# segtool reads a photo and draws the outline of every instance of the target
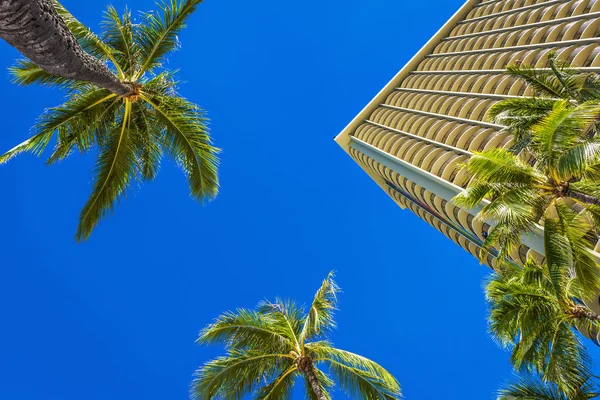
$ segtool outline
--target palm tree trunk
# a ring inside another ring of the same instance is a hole
[[[595,197],[569,188],[565,191],[565,196],[571,197],[587,204],[596,205],[600,206],[600,198]]]
[[[600,315],[597,314],[592,311],[588,308],[584,306],[580,305],[575,305],[570,311],[571,315],[572,315],[577,318],[584,318],[589,320],[596,321],[600,322]]]
[[[133,89],[131,85],[122,82],[109,69],[105,64],[85,52],[81,47],[53,6],[51,0],[0,0],[0,38],[5,40],[42,69],[51,74],[71,79],[90,82],[115,94],[124,96],[132,93]]]
[[[315,394],[319,400],[327,400],[327,399],[324,394],[312,367],[312,366],[306,371],[305,372],[305,376],[308,381],[310,384]]]
[[[314,368],[311,357],[301,357],[296,361],[299,371],[304,375],[306,379],[309,383],[314,393],[319,400],[328,400],[324,393],[319,382],[317,377],[314,371]]]

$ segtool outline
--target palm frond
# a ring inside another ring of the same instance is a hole
[[[556,385],[551,383],[544,383],[539,379],[528,374],[512,382],[498,392],[498,400],[588,400],[600,397],[600,393],[590,378],[582,387],[580,387],[575,393],[568,395],[560,391]]]
[[[91,196],[82,210],[76,235],[76,241],[82,241],[87,239],[101,218],[112,210],[117,199],[124,194],[125,190],[130,186],[131,182],[137,179],[137,159],[135,153],[135,149],[130,142],[128,125],[131,114],[131,102],[126,99],[124,112],[120,124],[115,126],[115,131],[107,138],[95,168],[96,175]]]
[[[532,89],[535,95],[541,97],[560,98],[564,99],[569,97],[569,94],[561,82],[554,73],[547,71],[537,69],[527,65],[509,65],[507,68],[507,75],[525,81]]]
[[[281,373],[280,375],[275,378],[267,385],[259,389],[253,399],[256,400],[286,400],[291,399],[293,386],[298,376],[297,367],[294,365]]]
[[[9,72],[12,76],[12,82],[18,85],[26,86],[28,85],[37,84],[45,86],[56,86],[70,90],[74,90],[81,86],[83,82],[76,81],[50,74],[39,67],[29,60],[27,59],[17,60],[16,64],[9,68]]]
[[[482,261],[485,255],[494,247],[498,250],[497,258],[502,260],[510,255],[513,249],[521,244],[523,235],[534,233],[539,229],[535,222],[539,217],[543,208],[548,201],[544,196],[540,196],[535,189],[524,186],[502,192],[480,210],[476,218],[487,221],[493,221],[494,225],[490,230],[487,237],[482,246],[482,253],[480,257]]]
[[[559,155],[556,166],[559,176],[566,177],[583,177],[587,172],[592,170],[600,161],[600,142],[596,139],[591,139],[589,140],[585,140],[567,149]]]
[[[161,12],[152,12],[143,14],[143,20],[138,30],[136,30],[136,41],[140,46],[140,53],[141,67],[136,77],[137,78],[141,77],[144,73],[151,70],[159,65],[166,54],[176,49],[179,44],[177,35],[185,26],[186,21],[195,10],[202,0],[166,0],[162,3],[157,3]]]
[[[574,331],[571,329],[558,328],[555,333],[548,356],[548,361],[543,374],[544,381],[555,383],[560,390],[565,393],[570,395],[576,393],[586,382],[591,373],[590,362],[589,357]]]
[[[517,122],[526,122],[529,126],[532,120],[538,120],[546,115],[553,110],[556,100],[552,99],[533,97],[519,97],[517,98],[511,98],[500,101],[494,104],[487,112],[488,117],[492,122],[509,126],[513,126],[511,118],[515,118]],[[509,123],[505,118],[508,118]]]
[[[526,358],[530,356],[529,351],[537,352],[538,348],[532,347],[534,342],[539,340],[538,335],[553,324],[556,316],[561,316],[561,312],[551,292],[543,286],[525,284],[519,279],[525,271],[521,271],[509,278],[495,273],[486,286],[486,298],[490,304],[489,328],[493,338],[504,348],[513,348],[512,359],[515,363],[515,368],[521,368]],[[537,357],[534,353],[533,358]]]
[[[294,347],[295,343],[288,333],[281,334],[282,329],[275,326],[276,322],[267,314],[245,309],[238,309],[235,313],[231,312],[227,312],[217,318],[217,320],[210,325],[204,328],[200,333],[198,340],[198,344],[208,344],[220,342],[225,342],[228,347],[236,349],[246,348],[257,349],[266,349],[283,352],[286,348],[290,349]]]
[[[548,56],[548,64],[555,78],[559,81],[563,88],[563,92],[573,100],[580,100],[579,95],[583,81],[580,74],[573,70],[569,62],[563,59],[559,60],[554,52],[551,52]]]
[[[36,155],[40,155],[48,145],[54,134],[54,130],[50,131],[44,131],[35,135],[23,142],[12,148],[2,155],[0,155],[0,164],[4,164],[19,154],[25,152],[31,152]]]
[[[157,176],[163,155],[163,149],[161,145],[164,140],[164,132],[158,128],[159,124],[156,123],[153,114],[146,104],[142,102],[137,102],[133,104],[132,117],[130,128],[133,141],[137,144],[137,155],[141,168],[141,174],[144,179],[151,181]]]
[[[583,133],[587,131],[595,122],[597,117],[600,112],[600,106],[591,102],[581,104],[574,108],[570,106],[567,102],[561,102],[556,104],[554,110],[545,118],[539,123],[532,128],[532,141],[531,146],[536,154],[538,161],[553,168],[557,168],[558,161],[563,153],[578,144],[579,139]],[[564,177],[558,169],[559,177]],[[571,165],[567,165],[563,168],[574,167]]]
[[[565,230],[564,224],[558,216],[547,215],[544,220],[544,245],[546,253],[546,260],[551,279],[552,279],[554,290],[562,296],[564,293],[565,278],[573,261],[572,252],[567,239],[566,239],[564,230]]]
[[[303,320],[302,315],[302,311],[294,302],[277,299],[273,302],[265,300],[259,303],[258,308],[258,312],[266,315],[270,318],[272,328],[281,335],[289,339],[293,344],[294,350],[300,354],[302,352],[300,338]]]
[[[350,352],[334,348],[326,342],[315,342],[306,346],[317,362],[324,362],[329,366],[330,370],[340,383],[341,388],[352,398],[384,399],[398,399],[401,395],[400,386],[394,377],[386,370],[378,364],[366,358]]]
[[[518,98],[512,98],[500,101],[494,104],[488,111],[487,116],[493,122],[505,126],[507,131],[513,134],[515,143],[529,143],[531,132],[531,127],[538,123],[552,111],[556,100],[544,98],[532,97],[520,97]]]
[[[335,327],[334,313],[337,308],[337,294],[340,290],[334,279],[334,273],[330,272],[328,276],[323,282],[316,294],[310,309],[304,321],[301,336],[302,342],[315,336],[327,332]]]
[[[472,209],[480,205],[483,200],[498,192],[498,185],[487,183],[483,183],[472,179],[467,188],[462,191],[452,199],[452,203],[460,207],[468,209]]]
[[[216,398],[227,400],[232,399],[241,399],[243,395],[251,393],[262,381],[278,375],[292,368],[293,362],[287,355],[275,354],[267,354],[259,352],[245,351],[229,351],[227,355],[208,362],[197,371],[192,386],[192,396],[197,399],[208,400]]]
[[[480,264],[486,261],[487,257],[492,251],[494,249],[496,250],[495,259],[495,264],[510,258],[510,254],[522,243],[522,237],[524,233],[529,230],[526,226],[521,225],[517,227],[512,222],[504,222],[494,225],[488,232],[488,236],[484,241],[480,249],[479,258]],[[496,265],[492,266],[496,269]]]
[[[102,24],[103,31],[102,38],[103,42],[107,44],[112,49],[114,49],[114,58],[119,64],[120,68],[126,76],[135,68],[137,63],[136,44],[134,40],[134,26],[132,20],[131,11],[126,8],[121,17],[115,7],[109,5],[103,19]]]
[[[351,398],[359,398],[373,400],[396,400],[400,398],[400,393],[392,391],[376,376],[366,371],[352,367],[337,361],[331,360],[326,360],[330,371],[339,383],[342,390]]]
[[[142,98],[153,108],[156,121],[165,132],[163,146],[168,153],[175,159],[187,177],[192,196],[199,200],[214,198],[218,191],[218,179],[217,170],[218,160],[217,155],[220,150],[212,145],[206,124],[206,120],[202,115],[202,110],[185,99],[160,95],[148,95],[142,94]]]
[[[114,124],[114,117],[122,107],[118,103],[122,100],[115,98],[112,102],[108,101],[99,103],[89,109],[84,111],[76,117],[60,125],[57,129],[57,142],[51,154],[46,162],[48,166],[67,158],[72,152],[75,147],[81,154],[89,151],[94,145],[99,144],[101,140],[109,135]]]
[[[87,134],[87,126],[94,123],[97,117],[106,107],[106,102],[110,101],[115,96],[103,89],[96,89],[87,91],[81,94],[75,93],[61,106],[49,109],[42,115],[34,128],[34,135],[29,139],[0,156],[0,164],[5,163],[17,155],[21,153],[29,151],[39,156],[43,152],[50,142],[56,132],[64,132],[69,131]]]
[[[525,163],[509,151],[501,148],[494,149],[481,152],[475,152],[466,165],[466,170],[477,182],[495,184],[501,184],[508,183],[522,186],[536,184],[540,184],[544,179],[533,167]]]
[[[580,74],[581,83],[580,92],[580,96],[582,101],[600,100],[600,79],[596,73],[587,73],[585,74]]]
[[[558,227],[553,223],[544,229],[549,232],[547,246],[550,244],[552,248],[551,254],[547,255],[547,261],[551,274],[556,268],[564,270],[567,267],[571,267],[582,290],[586,298],[596,294],[600,285],[599,266],[590,244],[586,239],[587,234],[593,229],[593,223],[586,212],[577,212],[567,205],[560,199],[555,206],[559,217],[560,226]],[[555,247],[559,248],[558,252],[570,252],[569,257],[564,257],[555,261],[550,259],[556,256],[553,251]],[[570,264],[559,264],[570,261]],[[557,275],[561,271],[556,271]],[[564,287],[564,283],[560,286]]]

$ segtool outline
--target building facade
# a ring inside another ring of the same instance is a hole
[[[521,82],[503,74],[507,66],[519,62],[541,68],[547,67],[549,53],[554,52],[558,58],[570,61],[574,67],[582,70],[600,72],[600,0],[469,0],[461,8],[335,139],[338,143],[401,208],[409,209],[467,251],[476,256],[490,226],[474,219],[479,209],[467,210],[452,205],[451,199],[468,185],[468,177],[456,168],[458,164],[466,161],[474,151],[511,146],[511,136],[486,118],[487,111],[497,101],[513,97],[531,95],[530,89]],[[543,259],[543,242],[540,235],[523,238],[523,244],[511,256],[516,262],[524,262],[528,255]],[[600,306],[596,303],[593,308],[600,312]],[[492,263],[491,254],[486,261]]]
[[[469,0],[336,138],[337,142],[401,208],[408,208],[476,257],[489,225],[475,220],[478,209],[464,210],[453,205],[451,199],[467,185],[469,178],[455,167],[468,159],[472,152],[498,147],[511,147],[511,135],[501,130],[502,126],[491,123],[486,118],[487,110],[497,101],[507,98],[530,95],[527,85],[503,74],[506,67],[517,62],[543,68],[547,66],[548,54],[552,52],[581,70],[600,71],[600,0]],[[527,237],[511,257],[522,263],[528,254],[540,258],[544,245],[538,237]]]

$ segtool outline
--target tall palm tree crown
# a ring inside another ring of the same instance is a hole
[[[217,159],[218,149],[212,145],[203,109],[177,94],[175,72],[165,69],[162,64],[167,54],[179,47],[178,35],[185,26],[185,22],[203,0],[171,0],[157,5],[160,11],[143,13],[139,24],[133,24],[131,12],[127,10],[120,16],[115,8],[109,6],[103,21],[103,31],[98,37],[66,11],[58,2],[54,3],[57,11],[83,48],[90,54],[114,68],[119,79],[133,88],[132,92],[122,96],[93,84],[49,74],[29,60],[20,60],[11,70],[15,82],[22,85],[38,84],[62,87],[68,92],[66,101],[62,105],[47,110],[39,119],[33,136],[0,157],[0,165],[26,150],[40,155],[55,137],[56,143],[47,163],[52,164],[67,157],[75,150],[84,153],[97,146],[99,154],[94,171],[95,177],[91,194],[81,213],[76,237],[78,241],[87,239],[100,219],[113,209],[115,202],[136,182],[155,179],[164,152],[175,160],[187,177],[192,197],[199,200],[212,199],[218,192]]]
[[[600,316],[575,299],[582,297],[582,290],[577,280],[565,270],[552,276],[546,267],[538,265],[530,257],[522,267],[511,263],[505,263],[499,268],[499,272],[493,274],[486,287],[486,297],[490,304],[490,333],[504,347],[511,349],[511,362],[517,370],[525,370],[539,375],[545,384],[555,385],[557,391],[573,396],[591,380],[590,360],[586,351],[576,335],[576,329],[598,332],[600,325]]]
[[[401,398],[400,387],[392,375],[375,362],[353,353],[335,348],[325,337],[335,326],[334,317],[339,289],[330,274],[317,292],[308,313],[291,302],[278,299],[274,302],[263,301],[256,310],[241,309],[223,314],[212,324],[202,330],[198,340],[199,344],[226,343],[226,355],[208,362],[197,371],[192,387],[192,397],[205,400],[214,399],[239,399],[249,393],[254,399],[289,400],[295,381],[304,376],[307,398],[318,400],[330,399],[333,381],[321,366],[326,367],[350,398],[372,400],[391,400]]]
[[[490,198],[489,203],[482,208],[477,217],[494,223],[483,245],[483,253],[495,246],[499,251],[499,259],[509,257],[514,247],[521,243],[522,235],[540,231],[539,222],[543,225],[544,244],[548,267],[552,270],[572,268],[589,298],[596,293],[599,287],[597,260],[593,250],[600,222],[600,187],[598,179],[600,170],[600,137],[587,135],[600,112],[600,105],[595,102],[586,102],[573,108],[563,101],[557,103],[547,117],[531,128],[531,142],[529,146],[535,157],[533,164],[504,149],[496,149],[475,153],[464,166],[472,177],[468,187],[453,200],[456,204],[471,208]]]

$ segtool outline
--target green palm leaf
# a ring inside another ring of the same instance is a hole
[[[46,164],[50,165],[62,160],[69,156],[75,147],[82,153],[84,153],[91,149],[97,142],[108,136],[108,133],[113,125],[113,119],[116,114],[122,107],[118,106],[120,99],[116,98],[113,100],[108,100],[97,104],[93,107],[85,111],[86,115],[82,118],[80,123],[77,122],[78,117],[63,124],[57,128],[58,133],[58,137],[56,145],[48,159]],[[81,129],[81,124],[85,124],[85,128]]]
[[[282,336],[286,337],[292,343],[293,349],[299,353],[302,352],[300,338],[300,334],[302,323],[302,311],[294,302],[281,300],[277,298],[275,302],[263,301],[258,305],[258,312],[267,315],[272,321],[272,329]]]
[[[289,332],[286,330],[287,324],[281,329],[272,329],[275,321],[269,314],[261,313],[252,310],[238,309],[235,313],[231,312],[224,313],[215,322],[203,329],[200,333],[198,340],[198,344],[207,344],[219,342],[225,342],[229,347],[236,348],[268,348],[274,351],[283,352],[285,348],[291,347],[295,345],[294,337],[290,337]]]
[[[217,396],[223,400],[240,399],[244,393],[252,392],[258,383],[268,376],[274,374],[278,375],[292,368],[292,360],[285,355],[275,354],[268,354],[252,351],[229,351],[227,356],[218,358],[207,363],[197,371],[192,388],[192,395],[199,399],[211,399]]]
[[[545,380],[556,384],[561,391],[567,393],[576,393],[581,386],[584,385],[589,376],[590,366],[590,362],[586,353],[581,343],[572,329],[562,329],[557,326],[552,342],[545,371],[543,371]],[[572,361],[577,359],[577,363]]]
[[[163,156],[164,151],[161,145],[164,139],[164,132],[160,130],[151,111],[147,106],[141,102],[137,102],[133,104],[132,117],[130,128],[133,141],[139,144],[136,152],[141,166],[141,176],[145,179],[151,181],[157,176]]]
[[[526,375],[511,383],[499,391],[498,396],[498,400],[585,400],[594,399],[600,397],[600,393],[595,385],[589,380],[573,394],[568,395],[561,391],[556,385],[549,383],[545,383],[529,375]]]
[[[302,342],[315,336],[327,332],[335,327],[334,312],[337,308],[337,294],[340,290],[333,279],[335,274],[332,272],[322,284],[315,296],[313,302],[304,322],[301,334],[301,338]]]
[[[177,37],[178,33],[185,27],[186,20],[196,9],[203,0],[165,0],[164,3],[158,5],[160,12],[145,13],[143,16],[143,21],[139,29],[136,33],[136,41],[140,47],[140,52],[141,68],[136,76],[137,79],[146,72],[160,65],[163,57],[168,53],[176,49],[179,43]]]
[[[563,85],[558,77],[554,74],[550,74],[546,71],[537,69],[527,65],[509,65],[507,68],[507,75],[524,81],[532,88],[536,96],[542,97],[559,98],[565,99],[569,97],[569,92]]]
[[[593,223],[589,218],[586,212],[577,212],[565,204],[564,201],[557,201],[556,208],[559,218],[560,227],[550,234],[553,238],[548,240],[552,247],[560,247],[557,251],[567,253],[562,260],[551,260],[551,256],[548,254],[549,266],[551,273],[553,267],[559,268],[567,266],[572,266],[573,271],[577,277],[577,281],[583,292],[585,298],[589,298],[597,294],[600,283],[599,269],[596,258],[593,251],[590,247],[590,243],[586,240],[588,234],[593,228]],[[545,229],[547,231],[554,231],[556,227],[552,226]],[[570,262],[565,265],[564,262]],[[550,263],[554,266],[550,267]],[[558,292],[559,288],[555,288]]]
[[[199,200],[212,198],[216,196],[218,189],[217,165],[218,161],[217,156],[219,150],[212,145],[208,132],[205,120],[202,116],[201,110],[193,104],[181,98],[158,95],[150,96],[142,95],[143,99],[150,105],[155,112],[156,121],[165,132],[163,146],[177,161],[183,172],[187,175],[191,194]]]
[[[350,366],[337,361],[327,360],[330,371],[335,378],[339,383],[341,388],[345,391],[350,398],[359,398],[367,400],[394,400],[399,398],[401,393],[390,391],[384,383],[380,381],[378,377],[366,371],[356,368]]]
[[[83,85],[83,83],[54,75],[48,73],[40,68],[32,62],[26,59],[22,59],[17,61],[15,65],[9,68],[9,72],[12,76],[12,82],[16,84],[24,86],[35,84],[47,86],[56,86],[64,88],[68,90],[74,90]]]
[[[550,174],[558,166],[561,155],[566,151],[577,145],[579,140],[590,128],[596,122],[596,118],[600,112],[600,106],[592,102],[584,103],[574,108],[570,107],[567,102],[561,102],[556,104],[554,110],[538,124],[532,128],[533,140],[531,146],[536,155],[537,160],[544,165],[548,165],[551,169]],[[563,170],[557,169],[557,177],[570,179],[571,175],[568,173],[575,168],[567,163],[563,168],[567,168],[567,174],[562,174]]]
[[[112,51],[114,59],[118,64],[126,77],[130,75],[136,66],[137,56],[136,51],[137,47],[134,38],[134,27],[131,12],[126,8],[122,16],[120,16],[116,9],[112,6],[108,6],[104,16],[102,23],[103,30],[102,41],[108,45]]]
[[[294,382],[297,376],[297,367],[292,366],[280,374],[269,384],[259,389],[254,399],[257,400],[284,400],[291,399]]]
[[[315,360],[320,361],[322,360],[328,362],[339,363],[352,368],[366,372],[368,375],[376,378],[383,391],[394,396],[400,396],[400,388],[398,383],[394,377],[382,367],[378,364],[364,357],[350,352],[332,347],[328,342],[317,342],[307,345],[310,354],[314,355]]]
[[[131,115],[131,103],[126,100],[124,113],[119,125],[115,125],[115,132],[109,136],[104,144],[104,150],[100,155],[96,168],[96,176],[91,196],[82,210],[76,236],[76,241],[86,240],[101,218],[113,209],[115,200],[122,196],[133,180],[137,179],[137,174],[135,150],[129,137],[128,125]]]
[[[114,96],[107,91],[102,89],[94,89],[81,94],[74,93],[69,100],[59,107],[53,108],[44,113],[34,128],[34,136],[0,156],[0,164],[3,164],[19,154],[27,151],[31,152],[38,156],[43,152],[50,142],[55,133],[61,131],[77,131],[83,134],[88,134],[87,126],[94,123],[96,117],[105,110],[106,102],[110,101]],[[84,127],[83,131],[78,128]]]
[[[512,98],[500,101],[494,104],[488,111],[487,116],[493,122],[505,126],[507,131],[513,134],[516,144],[512,150],[516,149],[521,150],[520,146],[525,147],[529,144],[531,128],[542,120],[553,110],[556,100],[536,97],[526,97],[522,98]]]
[[[488,183],[499,184],[507,183],[516,184],[523,186],[527,185],[543,183],[543,177],[534,168],[520,160],[507,150],[500,148],[487,151],[481,152],[475,152],[465,167],[469,174],[477,181]]]

